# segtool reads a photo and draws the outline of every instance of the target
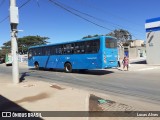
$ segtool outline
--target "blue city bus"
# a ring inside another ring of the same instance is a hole
[[[108,36],[98,36],[100,37],[96,37],[79,40],[70,42],[66,42],[62,43],[54,44],[30,47],[28,51],[28,66],[37,68],[44,68],[48,69],[51,68],[60,69],[64,69],[67,73],[72,72],[72,70],[81,70],[100,69],[104,69],[108,68],[117,67],[117,62],[118,52],[117,45],[117,41],[114,37]]]

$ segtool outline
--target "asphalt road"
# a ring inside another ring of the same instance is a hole
[[[84,73],[75,72],[73,73],[64,73],[63,71],[51,70],[41,70],[27,69],[27,68],[23,66],[24,67],[20,67],[21,78],[31,77],[37,79],[45,81],[49,81],[53,82],[66,84],[77,88],[82,89],[90,90],[107,94],[111,94],[124,97],[125,96],[140,100],[142,101],[149,102],[160,105],[160,69],[155,70],[139,71],[130,72],[124,71],[120,71],[116,69],[100,70],[93,70],[87,71]],[[6,74],[11,75],[11,66],[9,67],[5,67],[5,65],[0,65],[0,74]]]

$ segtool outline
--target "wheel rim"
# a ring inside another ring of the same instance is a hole
[[[36,63],[35,66],[36,69],[40,68],[39,67],[38,63]]]
[[[72,67],[71,64],[67,63],[65,66],[65,71],[67,72],[71,72],[72,71]]]
[[[70,65],[67,65],[66,67],[66,71],[69,72],[71,69]]]

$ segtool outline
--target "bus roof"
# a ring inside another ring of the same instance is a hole
[[[33,46],[29,47],[29,49],[32,48],[44,47],[47,46],[58,45],[70,43],[78,42],[85,41],[98,39],[102,37],[110,38],[114,38],[117,39],[115,37],[109,36],[100,36],[96,37],[88,38],[77,40],[71,41],[58,43],[53,44],[41,45]]]

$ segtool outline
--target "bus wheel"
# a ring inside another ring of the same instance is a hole
[[[65,71],[65,72],[70,73],[72,72],[72,65],[70,63],[66,63],[64,67]]]
[[[38,70],[39,70],[39,65],[37,61],[35,64],[35,69]]]

